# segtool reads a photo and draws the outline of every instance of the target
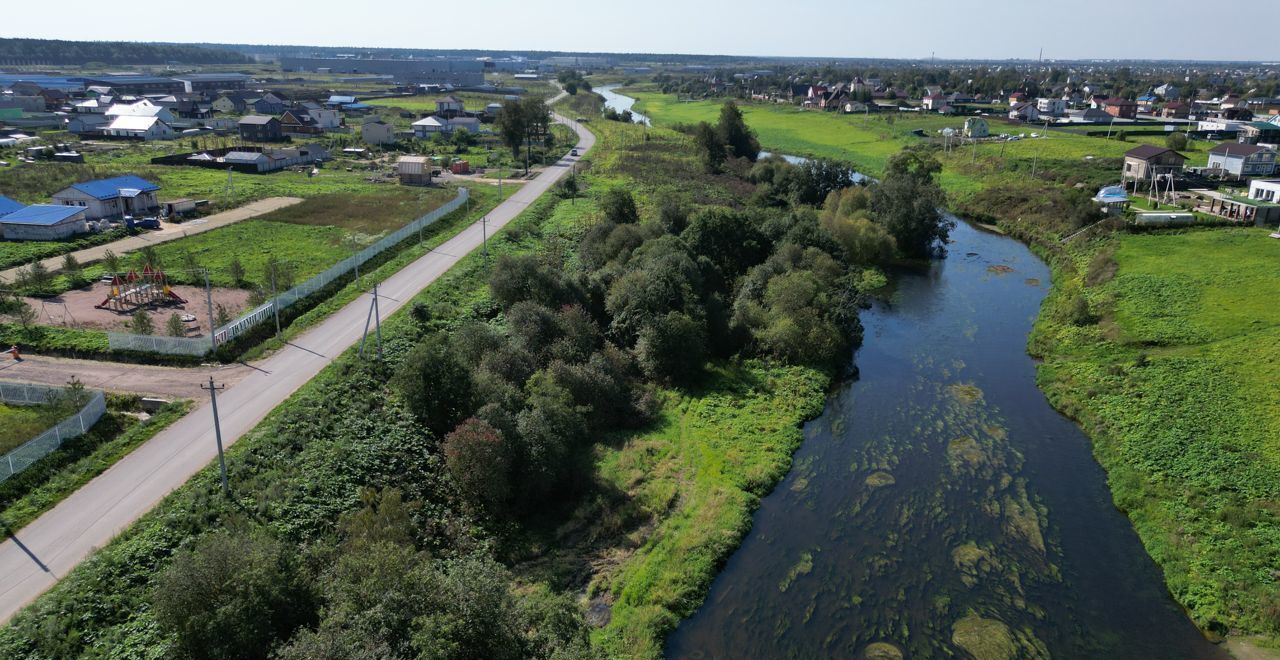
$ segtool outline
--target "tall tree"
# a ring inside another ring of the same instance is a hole
[[[733,101],[728,101],[722,106],[717,127],[722,143],[727,146],[733,157],[756,161],[760,151],[760,145],[753,131],[746,125],[741,111]]]
[[[955,222],[942,214],[941,209],[945,201],[945,196],[935,177],[941,170],[941,165],[932,155],[916,149],[904,149],[890,158],[881,181],[871,189],[870,207],[875,221],[884,227],[895,240],[898,248],[906,257],[924,258],[933,254],[939,243],[945,241]]]

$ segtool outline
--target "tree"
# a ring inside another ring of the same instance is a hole
[[[105,251],[102,259],[102,263],[107,272],[113,274],[119,273],[121,268],[120,258],[111,250],[109,249]]]
[[[737,158],[745,158],[752,161],[756,160],[760,151],[760,146],[753,131],[747,126],[739,109],[734,101],[728,101],[722,106],[717,127],[721,143],[727,145],[732,155]]]
[[[1171,149],[1178,150],[1184,150],[1187,146],[1187,138],[1184,133],[1174,132],[1166,136],[1166,146]]]
[[[940,210],[946,198],[935,178],[942,165],[929,154],[913,149],[905,149],[890,157],[881,180],[871,188],[870,203],[873,219],[892,235],[900,251],[908,257],[921,258],[931,256],[939,242],[945,241],[954,225]]]
[[[35,324],[38,319],[38,314],[32,305],[21,299],[16,299],[16,304],[12,305],[12,310],[9,315],[25,330],[29,330]]]
[[[132,315],[128,324],[129,331],[138,335],[149,335],[154,334],[155,330],[154,325],[152,321],[145,311],[137,311]]]
[[[700,122],[694,129],[694,140],[698,150],[704,171],[711,174],[718,173],[727,157],[727,151],[719,133],[708,122]]]
[[[701,372],[706,359],[706,336],[705,325],[680,312],[671,312],[654,320],[640,331],[635,350],[640,367],[648,377],[663,383],[685,383]]]
[[[495,119],[495,126],[505,145],[511,149],[513,157],[518,158],[520,150],[527,132],[527,119],[524,114],[522,105],[517,100],[509,100],[504,102]]]
[[[81,265],[72,253],[68,253],[64,257],[61,269],[73,288],[78,288],[84,284],[83,274]]]
[[[53,275],[42,261],[36,260],[27,268],[25,278],[26,288],[37,294],[43,294],[50,291],[53,283]]]
[[[181,315],[175,312],[169,316],[166,322],[166,331],[169,336],[178,337],[186,337],[186,328],[181,318]]]
[[[491,513],[500,513],[510,495],[511,453],[501,433],[485,421],[473,417],[464,421],[444,438],[443,447],[447,467],[464,500],[477,509]]]
[[[536,255],[530,254],[504,255],[499,257],[489,278],[489,286],[492,297],[504,310],[517,302],[525,300],[534,301],[549,307],[556,307],[568,300],[569,296],[557,273],[543,265]]]
[[[436,438],[442,437],[473,412],[475,405],[474,386],[470,371],[450,348],[448,335],[436,333],[428,336],[408,353],[393,380],[394,385],[409,409]]]
[[[173,635],[178,647],[185,655],[195,658],[267,658],[275,641],[286,638],[297,628],[315,620],[316,605],[314,596],[295,559],[297,553],[262,532],[234,533],[219,531],[204,537],[193,549],[179,551],[171,565],[157,577],[152,599],[156,621],[162,629]]]
[[[238,257],[233,257],[228,267],[228,273],[232,281],[236,286],[240,286],[245,282],[246,272],[244,267]]]
[[[639,222],[639,216],[635,201],[629,190],[621,187],[614,187],[607,190],[600,203],[601,209],[607,221],[617,224],[630,224]]]

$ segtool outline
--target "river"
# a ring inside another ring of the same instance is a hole
[[[633,123],[638,123],[646,125],[651,125],[649,117],[634,110],[635,98],[616,93],[614,90],[622,85],[615,84],[592,89],[604,98],[605,106],[617,112],[631,111]]]
[[[865,341],[855,357],[859,375],[832,394],[822,415],[804,426],[805,440],[787,477],[763,500],[751,531],[712,584],[706,603],[668,638],[666,652],[670,658],[793,657],[925,658],[961,655],[962,648],[979,658],[1225,658],[1220,648],[1207,643],[1166,591],[1158,568],[1145,552],[1126,517],[1113,507],[1104,472],[1092,457],[1088,438],[1069,420],[1054,412],[1036,386],[1034,361],[1025,354],[1026,338],[1049,286],[1049,269],[1021,243],[961,223],[954,230],[948,256],[924,270],[896,273],[893,295],[864,313]]]

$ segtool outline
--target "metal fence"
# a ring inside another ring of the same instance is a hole
[[[319,274],[249,311],[235,320],[216,329],[212,336],[219,345],[236,338],[258,324],[271,318],[276,310],[275,304],[282,310],[321,290],[365,263],[466,204],[469,197],[469,189],[461,188],[453,200],[417,219]],[[196,338],[180,338],[149,336],[110,332],[108,336],[109,347],[114,350],[128,350],[170,354],[201,356],[210,352],[214,346],[210,337]]]
[[[66,418],[51,428],[0,457],[0,482],[4,481],[60,447],[64,441],[82,435],[94,425],[106,411],[105,397],[102,391],[93,391],[88,402],[75,414]],[[64,389],[40,385],[9,383],[0,383],[0,401],[21,405],[44,404]]]

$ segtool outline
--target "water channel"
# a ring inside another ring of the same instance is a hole
[[[672,658],[896,657],[1059,658],[1223,658],[1222,650],[1206,642],[1166,591],[1159,570],[1141,546],[1127,519],[1113,507],[1102,469],[1092,457],[1088,438],[1070,421],[1053,411],[1035,384],[1035,362],[1025,354],[1027,336],[1049,284],[1049,269],[1021,243],[958,223],[947,258],[924,270],[896,273],[894,294],[863,314],[865,341],[855,358],[860,375],[833,393],[822,416],[808,423],[792,471],[762,503],[750,533],[714,582],[704,606],[669,637],[666,651]]]
[[[651,125],[649,117],[632,109],[637,99],[617,93],[613,91],[622,85],[615,84],[594,88],[593,91],[601,95],[604,99],[606,107],[620,113],[624,111],[631,111],[633,123],[638,123],[646,125]]]

